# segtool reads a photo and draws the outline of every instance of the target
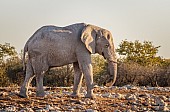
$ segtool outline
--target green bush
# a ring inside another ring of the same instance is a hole
[[[116,51],[117,51],[119,55],[123,56],[124,63],[125,62],[134,62],[144,66],[153,65],[162,65],[163,61],[164,62],[162,58],[160,56],[156,56],[156,55],[158,52],[158,48],[160,48],[160,46],[156,46],[156,47],[151,43],[153,42],[148,41],[140,42],[137,40],[133,42],[131,41],[124,40],[119,44],[119,49],[118,47]]]

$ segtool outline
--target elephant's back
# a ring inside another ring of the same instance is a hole
[[[72,34],[73,34],[80,37],[82,29],[87,25],[84,23],[77,23],[75,24],[74,24],[63,27],[58,26],[50,25],[43,26],[36,31],[28,40],[27,43],[36,41],[37,40],[43,39],[44,37],[48,38],[51,36],[46,36],[50,34],[60,35],[56,37],[59,38],[59,36],[61,37],[65,35],[66,36]]]
[[[77,41],[80,41],[80,38],[82,30],[85,26],[87,24],[81,23],[77,24],[75,24],[63,27],[61,27],[50,25],[44,26],[38,29],[31,37],[28,41],[27,40],[26,46],[28,46],[28,50],[35,49],[46,49],[48,47],[54,46],[58,48],[68,47],[70,48],[74,48],[74,46],[76,46]]]
[[[43,26],[36,31],[27,41],[25,45],[25,46],[29,46],[33,44],[33,43],[42,39],[43,39],[43,32],[45,32],[51,29],[56,28],[56,26],[49,25],[51,26]]]
[[[44,26],[40,28],[30,37],[26,43],[26,45],[30,47],[34,44],[36,43],[37,44],[40,42],[44,41],[44,39],[47,40],[51,38],[50,35],[49,37],[50,32],[55,32],[53,31],[61,29],[61,27],[59,27],[51,25],[47,25],[49,26]]]

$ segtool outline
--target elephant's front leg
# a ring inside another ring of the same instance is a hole
[[[90,98],[95,98],[95,95],[93,93],[93,85],[94,87],[93,82],[93,70],[91,62],[91,58],[90,55],[84,55],[84,57],[83,55],[81,59],[80,57],[79,64],[81,69],[85,77],[87,89],[87,93],[85,97]]]
[[[82,67],[86,82],[87,89],[87,93],[85,97],[90,98],[95,98],[95,95],[93,93],[94,84],[93,83],[93,72],[92,65],[90,64],[86,64],[88,65],[83,65]]]
[[[74,62],[76,63],[73,63],[74,71],[74,80],[73,93],[70,95],[73,97],[80,97],[80,94],[79,94],[82,82],[83,75],[79,67],[79,66],[78,62]]]

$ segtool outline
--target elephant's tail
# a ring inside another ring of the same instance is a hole
[[[23,54],[23,71],[27,70],[26,69],[25,56],[26,52],[28,51],[28,47],[27,44],[25,44]]]

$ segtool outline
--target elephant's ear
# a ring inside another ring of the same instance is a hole
[[[82,31],[81,40],[85,45],[89,52],[93,54],[95,53],[95,41],[96,33],[95,32],[90,25],[87,25]]]

